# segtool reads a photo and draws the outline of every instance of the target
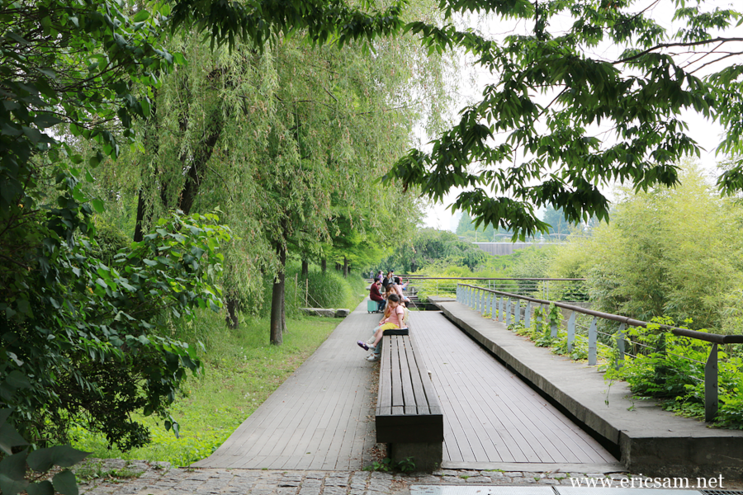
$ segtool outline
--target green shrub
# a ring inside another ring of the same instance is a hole
[[[660,329],[656,323],[645,328],[630,328],[627,332],[628,343],[637,357],[625,360],[621,368],[607,370],[606,378],[626,380],[634,394],[640,397],[650,397],[662,400],[664,408],[690,417],[704,418],[704,365],[710,352],[711,344],[699,340],[675,336],[671,333]],[[718,380],[720,407],[714,424],[743,430],[743,360],[720,349],[718,353]],[[668,324],[667,318],[656,320]]]

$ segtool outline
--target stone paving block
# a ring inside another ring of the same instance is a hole
[[[473,477],[468,477],[466,480],[467,483],[489,483],[492,481],[491,478],[484,476],[471,476]]]
[[[559,485],[559,481],[554,479],[546,478],[541,478],[538,482],[539,484],[552,485]]]
[[[320,485],[314,486],[307,486],[303,484],[298,493],[298,495],[321,495],[322,491],[322,487]]]
[[[347,489],[346,491],[346,487],[332,486],[328,486],[326,485],[322,493],[324,495],[346,495]]]
[[[510,472],[505,472],[503,473],[505,477],[506,476],[512,478],[519,478],[524,477],[524,474],[525,473],[516,471],[517,472],[512,471]]]
[[[275,492],[276,495],[293,495],[297,493],[298,488],[296,487],[278,487]]]
[[[315,471],[309,471],[305,473],[304,477],[307,479],[324,479],[327,473]]]
[[[341,487],[347,487],[348,483],[347,479],[339,478],[326,478],[325,481],[325,485],[326,487],[330,486]]]

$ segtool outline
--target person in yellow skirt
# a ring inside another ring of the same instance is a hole
[[[374,330],[374,334],[368,342],[358,341],[357,344],[363,349],[367,351],[377,347],[383,336],[383,332],[388,329],[398,328],[402,328],[405,314],[405,310],[400,303],[400,299],[398,295],[393,293],[388,296],[387,301],[387,306],[385,310],[384,316],[379,325]],[[368,361],[376,361],[380,356],[376,352],[366,357]]]

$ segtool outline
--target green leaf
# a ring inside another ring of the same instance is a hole
[[[55,490],[59,492],[63,495],[80,495],[74,474],[68,470],[64,470],[54,476],[52,482]]]
[[[42,129],[46,128],[51,127],[60,123],[64,121],[55,116],[50,114],[43,113],[38,115],[34,119],[34,124],[38,127]]]
[[[44,481],[30,484],[26,489],[29,495],[54,495],[54,490],[53,486],[51,482],[47,480]]]
[[[72,466],[78,463],[87,457],[91,453],[75,449],[67,445],[39,449],[31,453],[28,457],[28,464],[34,471],[44,472],[49,470],[54,465],[67,468]]]
[[[4,458],[0,463],[0,489],[4,495],[10,494],[14,495],[25,488],[29,484],[25,480],[27,450]]]
[[[146,10],[141,10],[132,18],[133,22],[141,22],[147,20],[150,16],[149,12]]]
[[[4,474],[0,473],[0,490],[3,495],[15,495],[20,492],[24,490],[28,486],[28,482],[22,479],[14,479]]]
[[[103,213],[105,208],[104,207],[104,203],[101,199],[97,198],[91,200],[91,203],[96,212],[101,213]]]
[[[25,374],[17,370],[12,370],[8,375],[5,380],[8,386],[14,389],[31,389],[31,383],[28,378]],[[5,420],[1,416],[0,419]]]
[[[11,424],[4,422],[0,427],[0,449],[8,455],[12,454],[12,447],[29,445]]]

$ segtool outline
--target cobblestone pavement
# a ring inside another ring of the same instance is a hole
[[[431,474],[395,474],[380,472],[358,471],[345,472],[335,471],[291,471],[224,469],[192,469],[186,468],[170,469],[165,465],[152,465],[142,461],[132,461],[125,469],[142,473],[139,477],[116,481],[96,481],[81,486],[81,492],[87,495],[304,495],[374,495],[392,493],[403,495],[409,491],[409,486],[414,484],[437,485],[473,485],[478,484],[515,486],[554,485],[571,485],[570,476],[605,477],[598,473],[549,473],[464,470],[441,470]],[[625,475],[611,475],[618,479]]]

